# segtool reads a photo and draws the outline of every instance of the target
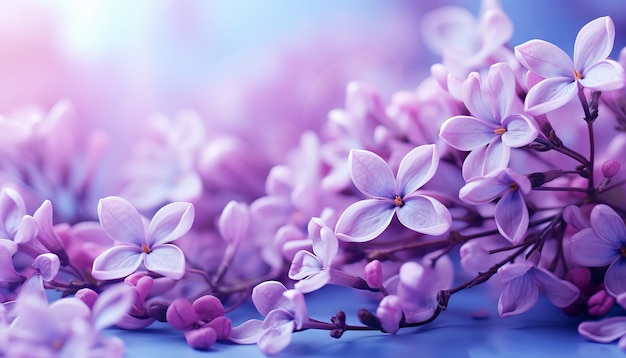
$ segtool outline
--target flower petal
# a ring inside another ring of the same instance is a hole
[[[577,82],[568,77],[555,77],[542,80],[530,89],[527,94],[525,101],[525,111],[530,114],[535,115],[544,114],[561,107],[570,101],[576,96],[578,89]]]
[[[497,127],[496,125],[472,116],[461,116],[455,116],[445,121],[442,125],[440,131],[440,137],[451,146],[458,150],[469,151],[482,147],[488,144],[496,135],[494,131]]]
[[[500,62],[491,66],[488,73],[488,81],[490,93],[494,100],[493,105],[497,119],[500,122],[509,115],[514,100],[516,96],[516,81],[513,72],[508,64]]]
[[[531,118],[521,114],[514,114],[509,116],[503,120],[503,125],[506,129],[506,131],[502,136],[502,142],[509,147],[518,148],[530,143],[537,138],[538,134],[537,126]]]
[[[390,224],[394,214],[395,206],[389,202],[376,199],[362,200],[352,204],[345,210],[339,218],[336,225],[335,230],[338,239],[350,242],[364,242],[372,240],[381,234]]]
[[[232,244],[240,242],[246,234],[249,226],[250,219],[250,215],[248,207],[246,204],[234,201],[230,201],[223,209],[218,222],[218,227],[220,234],[225,241]]]
[[[313,239],[313,248],[314,252],[320,260],[323,267],[330,267],[333,259],[335,258],[338,252],[338,240],[334,232],[330,228],[326,227],[322,227],[320,231],[320,235],[319,239],[315,236],[311,239]]]
[[[321,288],[330,282],[331,278],[330,272],[327,270],[320,271],[311,275],[306,278],[299,281],[294,284],[294,288],[299,291],[303,293],[307,293],[315,291]]]
[[[574,67],[580,71],[587,70],[588,67],[599,61],[606,59],[610,54],[614,46],[615,28],[612,19],[608,16],[604,16],[591,21],[582,27],[577,36],[574,47]]]
[[[251,297],[253,302],[259,313],[264,316],[267,316],[270,311],[278,308],[282,308],[288,311],[292,309],[292,305],[282,294],[287,291],[286,287],[281,283],[277,281],[266,281],[254,286]]]
[[[604,343],[610,343],[626,335],[626,317],[620,316],[616,317],[612,317],[596,321],[582,322],[578,327],[579,334],[585,338],[595,342]]]
[[[282,310],[273,310],[267,316],[263,324],[265,331],[260,338],[258,342],[258,346],[261,351],[267,355],[273,355],[278,353],[285,349],[290,344],[294,326],[293,317],[288,313]]]
[[[477,205],[488,203],[500,196],[508,187],[508,185],[504,185],[498,182],[497,178],[491,177],[483,177],[469,182],[460,189],[459,194],[459,198],[468,204]]]
[[[129,311],[132,306],[135,296],[134,290],[129,286],[125,284],[118,284],[118,285],[108,288],[101,293],[93,306],[94,324],[94,328],[99,331],[113,325],[125,315]]]
[[[450,227],[452,219],[447,208],[437,200],[427,196],[419,195],[410,195],[404,198],[404,206],[398,208],[397,213],[398,218],[401,223],[408,228],[417,232],[429,235],[440,235],[446,232]]]
[[[574,76],[574,64],[567,54],[559,47],[551,43],[542,40],[534,39],[515,47],[515,54],[517,58],[524,67],[544,78],[557,77],[567,77],[573,80]]]
[[[141,245],[145,243],[145,233],[142,218],[133,205],[126,200],[119,197],[111,196],[99,200],[98,206],[98,214],[101,225],[108,235],[114,239],[119,241],[137,245]]]
[[[618,62],[611,60],[603,60],[595,63],[587,69],[583,75],[584,77],[580,80],[581,86],[597,91],[606,91],[618,89],[624,87],[624,68]]]
[[[59,271],[61,264],[58,256],[52,253],[45,253],[37,256],[32,265],[36,270],[38,270],[44,281],[50,281],[56,276]]]
[[[496,172],[497,170],[504,169],[507,167],[510,159],[511,151],[509,147],[504,144],[500,138],[495,138],[489,144],[486,149],[485,154],[483,167],[482,174],[485,175]]]
[[[382,327],[384,331],[391,334],[395,334],[399,329],[400,321],[403,315],[400,297],[393,295],[388,295],[383,298],[379,304],[376,313],[376,317],[380,320]]]
[[[174,245],[170,244],[164,244],[152,248],[152,251],[144,256],[144,262],[146,269],[176,280],[182,278],[185,272],[185,256],[181,249]]]
[[[92,273],[93,277],[99,280],[108,280],[126,277],[136,271],[141,264],[143,257],[143,253],[138,248],[124,245],[125,246],[115,246],[106,250],[97,257],[96,258],[93,263]]]
[[[619,245],[618,247],[613,243],[599,237],[595,231],[590,228],[586,228],[573,235],[570,240],[570,253],[572,260],[578,264],[591,267],[599,267],[609,265],[619,254]]]
[[[479,179],[488,174],[484,172],[484,166],[485,158],[487,150],[487,146],[484,146],[473,150],[466,156],[462,166],[462,175],[464,180],[468,182]]]
[[[619,257],[609,265],[605,275],[604,282],[606,289],[611,295],[616,297],[626,292],[626,261],[623,257]]]
[[[292,261],[289,271],[288,275],[290,279],[297,280],[301,280],[305,278],[320,272],[322,269],[322,264],[318,258],[314,255],[307,251],[301,250],[296,253]]]
[[[396,196],[395,189],[395,179],[392,171],[388,164],[379,156],[369,151],[363,150],[356,150],[352,149],[349,155],[349,162],[350,174],[354,183],[358,190],[367,195],[376,198],[382,198],[392,199]]]
[[[284,292],[283,295],[288,301],[292,303],[292,311],[291,311],[294,315],[295,323],[297,329],[302,329],[304,322],[309,320],[309,318],[305,301],[303,293],[297,290],[290,289]]]
[[[152,246],[164,244],[175,240],[187,233],[193,224],[195,212],[192,204],[184,202],[173,202],[159,209],[152,219],[148,228],[147,239],[149,245]]]
[[[12,260],[12,256],[9,252],[8,248],[4,245],[0,245],[0,288],[3,284],[7,283],[22,282],[22,277],[14,268]]]
[[[397,185],[400,196],[404,196],[413,192],[420,188],[433,177],[437,169],[439,162],[439,158],[435,144],[430,145],[422,145],[413,149],[403,157],[400,163],[397,176]]]
[[[535,305],[538,299],[539,293],[537,286],[533,282],[531,278],[528,274],[525,274],[508,282],[504,287],[499,299],[498,306],[498,312],[501,317],[507,317],[519,314],[527,311]]]
[[[264,331],[262,328],[263,321],[255,319],[250,320],[246,321],[240,325],[232,328],[230,334],[229,339],[235,343],[240,344],[253,344],[257,343]]]
[[[604,204],[597,204],[592,210],[590,217],[591,226],[596,234],[601,238],[609,242],[614,244],[614,246],[619,248],[620,245],[626,245],[626,226],[622,218],[610,207]]]
[[[477,118],[489,123],[498,124],[492,111],[490,100],[486,98],[486,93],[483,91],[480,74],[476,72],[472,72],[464,82],[462,87],[463,95],[463,101],[470,113]]]
[[[528,228],[529,216],[525,201],[519,190],[513,190],[505,193],[496,205],[495,214],[495,219],[499,232],[510,241],[515,244],[519,242],[524,236]]]
[[[570,305],[577,300],[580,295],[580,290],[571,282],[557,278],[551,272],[539,267],[533,267],[530,272],[535,283],[554,305],[561,308],[566,307]]]

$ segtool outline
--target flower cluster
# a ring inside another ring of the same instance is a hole
[[[47,114],[26,111],[0,118],[0,300],[0,356],[19,357],[28,349],[44,356],[122,356],[122,341],[100,334],[108,325],[140,330],[158,320],[181,332],[190,346],[203,351],[220,341],[257,345],[268,356],[287,348],[293,333],[311,329],[327,330],[334,339],[351,330],[372,330],[390,334],[433,321],[447,308],[456,292],[490,281],[501,293],[496,307],[503,318],[530,311],[541,295],[568,314],[604,318],[616,304],[626,307],[626,175],[620,170],[626,145],[626,48],[615,61],[611,59],[616,29],[610,16],[594,19],[581,28],[573,43],[573,56],[549,42],[534,39],[510,48],[513,24],[495,1],[487,1],[470,31],[450,34],[429,42],[443,57],[413,92],[397,92],[387,104],[375,88],[361,82],[348,83],[344,108],[332,109],[316,131],[303,127],[298,133],[299,142],[278,160],[248,145],[246,140],[231,134],[213,135],[209,123],[190,110],[172,118],[160,115],[150,121],[143,136],[134,140],[131,153],[113,168],[105,158],[112,135],[105,130],[79,127],[78,115],[68,100],[59,101]],[[358,311],[359,325],[351,325],[341,310],[327,322],[309,317],[305,295],[330,284],[367,291],[373,304]],[[581,323],[579,331],[584,338],[626,346],[623,316]],[[435,36],[434,26],[471,26],[459,19],[474,16],[459,8],[446,6],[426,15],[424,34]],[[233,327],[228,313],[250,298],[263,319],[252,319]],[[60,291],[64,297],[49,304],[44,289]],[[458,283],[459,275],[472,278]]]

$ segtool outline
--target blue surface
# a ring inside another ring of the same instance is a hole
[[[346,332],[341,339],[330,338],[327,331],[307,331],[295,333],[291,343],[278,357],[340,357],[377,356],[465,357],[626,357],[626,352],[621,351],[616,344],[600,344],[587,341],[577,334],[577,325],[584,317],[567,317],[558,309],[542,298],[534,309],[524,314],[504,320],[497,315],[497,301],[486,292],[484,287],[476,287],[452,296],[449,309],[442,313],[436,321],[424,327],[403,329],[394,336],[377,332]],[[158,323],[140,331],[107,330],[108,333],[117,335],[126,342],[127,357],[265,357],[256,345],[238,345],[217,342],[209,352],[194,350],[186,345],[182,332],[170,329],[166,324]],[[364,295],[342,287],[328,287],[306,296],[309,315],[313,318],[326,321],[339,310],[345,310],[349,324],[359,324],[356,318],[356,312],[360,307],[375,310],[375,303]],[[249,318],[259,318],[252,304],[242,306],[230,316],[235,325]],[[485,309],[489,310],[489,317],[484,319],[471,318],[472,312]]]

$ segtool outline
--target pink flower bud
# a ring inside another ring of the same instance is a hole
[[[196,299],[193,303],[193,309],[200,319],[207,322],[222,316],[224,316],[225,310],[221,302],[217,297],[210,295],[206,295]]]
[[[620,171],[621,167],[620,163],[614,160],[610,159],[604,162],[601,167],[602,173],[605,178],[611,178],[618,174],[619,170]]]
[[[605,316],[611,309],[615,304],[615,299],[611,296],[604,290],[600,290],[590,297],[588,301],[588,311],[591,316],[600,317]]]
[[[395,334],[399,330],[399,326],[402,315],[401,302],[399,297],[394,295],[390,295],[384,297],[379,304],[378,309],[377,307],[376,315],[380,321],[383,329],[387,332],[391,334]]]
[[[170,305],[167,310],[166,315],[167,322],[174,328],[180,330],[184,330],[190,328],[197,320],[198,322],[198,317],[188,299],[184,298],[176,298]]]
[[[205,350],[209,349],[211,345],[215,343],[217,339],[217,334],[213,328],[205,326],[199,329],[187,330],[184,334],[187,342],[192,348],[200,350]]]
[[[373,288],[378,288],[382,287],[382,283],[383,277],[382,266],[379,260],[373,260],[366,265],[364,269],[364,277],[368,285]]]
[[[92,309],[94,304],[96,301],[98,297],[98,293],[92,290],[87,288],[83,288],[83,289],[78,290],[75,295],[75,297],[79,299],[85,303],[90,309]]]
[[[214,329],[217,335],[217,340],[225,340],[229,338],[231,331],[232,327],[232,323],[230,319],[224,316],[220,316],[212,320],[208,323],[203,326],[206,327],[210,327]]]

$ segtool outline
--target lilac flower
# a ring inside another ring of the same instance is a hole
[[[576,286],[568,281],[559,279],[550,272],[544,269],[527,262],[522,263],[512,263],[502,266],[498,271],[503,288],[498,303],[498,311],[501,317],[507,317],[519,314],[527,311],[535,305],[538,299],[540,290],[545,293],[548,299],[557,307],[566,307],[573,303],[579,296],[580,292]]]
[[[176,246],[168,243],[179,238],[189,231],[194,219],[194,208],[190,203],[177,202],[166,205],[157,212],[148,224],[143,223],[146,221],[128,201],[118,197],[108,197],[100,200],[98,207],[98,215],[103,228],[113,239],[124,243],[119,246],[115,246],[105,251],[94,260],[92,273],[95,278],[101,280],[107,280],[126,277],[136,271],[142,263],[149,270],[174,279],[181,279],[185,272],[185,258],[183,252]]]
[[[626,227],[622,218],[609,206],[602,204],[598,204],[592,210],[590,216],[590,227],[583,229],[572,236],[570,242],[570,255],[575,262],[581,265],[592,267],[608,266],[604,279],[604,283],[607,291],[615,297],[626,292],[626,253]]]
[[[529,219],[529,215],[523,194],[529,194],[531,187],[530,182],[526,176],[517,173],[507,168],[499,170],[481,178],[475,178],[462,187],[459,193],[459,198],[467,203],[475,205],[485,204],[490,202],[499,197],[500,199],[496,205],[495,212],[495,219],[499,232],[507,239],[513,243],[518,243],[524,236],[528,227]]]
[[[72,356],[81,357],[123,357],[123,343],[119,338],[102,336],[100,332],[105,328],[115,323],[129,308],[133,298],[131,290],[123,285],[112,287],[100,295],[94,304],[93,311],[82,301],[74,297],[60,299],[48,305],[41,280],[33,276],[27,283],[16,300],[13,313],[15,317],[6,333],[7,347],[5,352],[7,356],[68,357]]]
[[[335,229],[338,238],[345,241],[358,242],[370,241],[382,233],[389,225],[395,213],[402,224],[411,230],[430,235],[441,235],[449,229],[451,222],[451,217],[446,207],[434,198],[420,194],[418,190],[434,175],[438,165],[438,156],[434,145],[424,145],[415,148],[405,155],[400,164],[396,179],[388,164],[379,156],[371,152],[363,150],[351,150],[349,157],[349,165],[353,182],[359,191],[372,198],[359,201],[349,206],[338,219]]]
[[[185,337],[188,344],[195,349],[200,349],[205,350],[218,340],[228,339],[231,331],[231,321],[224,316],[224,308],[220,300],[214,296],[206,295],[197,299],[192,303],[185,298],[181,297],[174,300],[169,306],[166,313],[166,317],[167,321],[173,328],[184,331]]]
[[[19,191],[9,187],[3,187],[0,193],[0,239],[7,239],[19,243],[24,243],[30,241],[37,233],[39,228],[35,220],[32,216],[26,214],[26,210],[24,201]]]
[[[338,251],[338,241],[334,232],[329,228],[318,218],[312,218],[309,224],[309,234],[312,241],[312,246],[314,254],[304,250],[298,251],[294,257],[289,272],[289,277],[295,280],[299,280],[294,287],[298,290],[304,293],[315,291],[331,281],[331,264]]]
[[[521,45],[515,47],[515,54],[522,65],[543,79],[529,90],[525,102],[525,108],[528,113],[535,115],[543,114],[556,109],[564,105],[576,96],[581,87],[597,91],[615,90],[624,86],[624,70],[620,64],[607,58],[612,50],[614,42],[615,30],[612,19],[608,16],[595,19],[584,26],[579,32],[575,40],[573,62],[562,49],[550,43],[540,40],[531,40]]]
[[[452,117],[443,123],[440,130],[440,135],[450,146],[463,151],[471,151],[463,163],[463,175],[466,181],[476,176],[483,176],[498,169],[507,167],[510,157],[510,148],[518,148],[528,144],[537,137],[538,131],[533,120],[525,115],[512,112],[516,98],[516,84],[514,75],[510,67],[503,63],[497,63],[490,67],[486,83],[482,83],[480,74],[473,72],[463,84],[463,99],[472,116],[462,115]]]
[[[596,321],[588,321],[580,323],[578,327],[579,334],[585,338],[592,341],[602,343],[609,343],[618,340],[617,346],[621,349],[626,351],[626,316],[615,316]],[[626,309],[626,294],[620,294],[617,298],[617,303]]]
[[[293,331],[301,329],[308,320],[308,315],[303,294],[295,290],[287,290],[284,285],[276,281],[267,281],[258,285],[253,289],[252,296],[253,303],[257,309],[265,318],[263,322],[256,320],[250,320],[237,327],[233,327],[230,339],[237,343],[248,344],[257,342],[260,349],[267,355],[272,355],[281,351],[289,345]]]

